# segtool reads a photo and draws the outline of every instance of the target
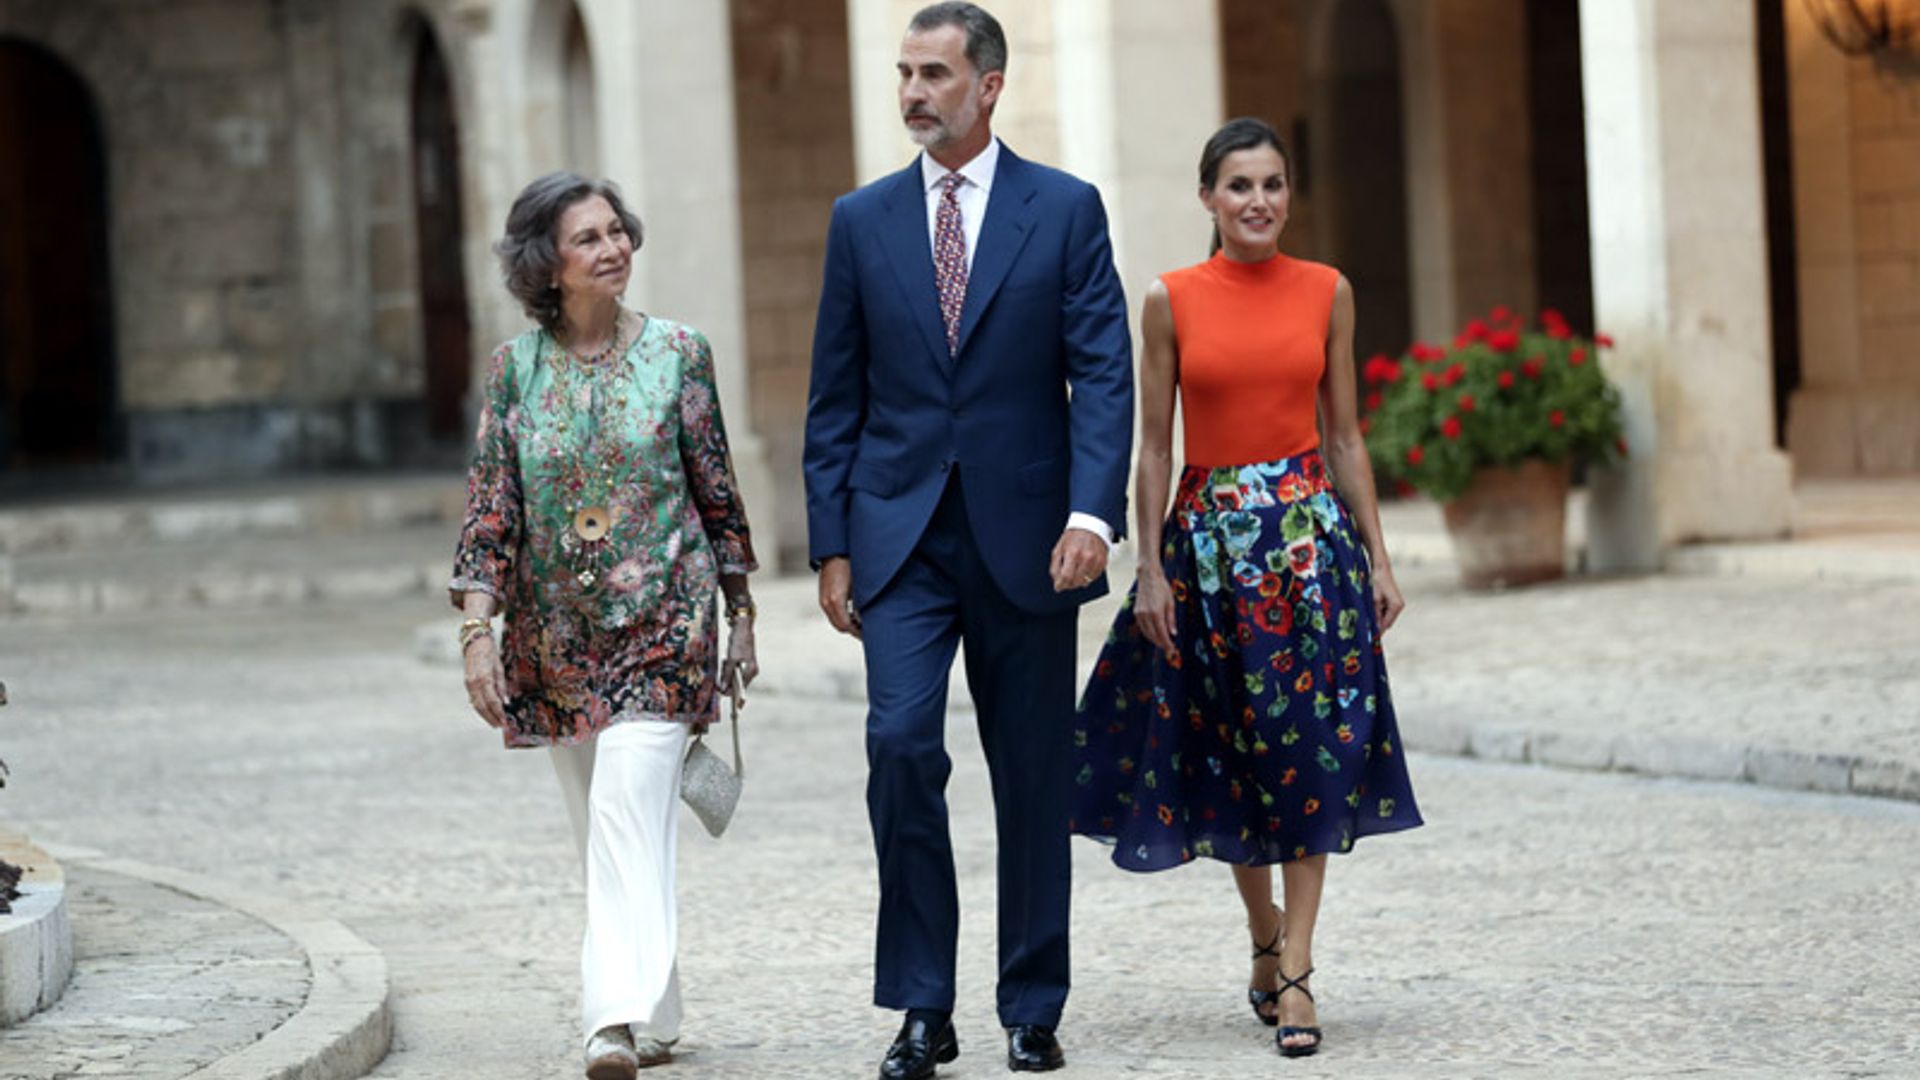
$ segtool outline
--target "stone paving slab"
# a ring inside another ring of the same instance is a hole
[[[12,1080],[65,1080],[72,1077],[110,1076],[127,1080],[176,1080],[254,1043],[297,1012],[307,995],[309,978],[304,956],[296,943],[261,922],[225,906],[146,881],[82,865],[69,866],[70,904],[76,959],[73,982],[56,1006],[0,1033],[0,1076]]]
[[[1910,902],[1920,871],[1920,808],[1907,803],[1412,755],[1426,829],[1368,840],[1333,866],[1316,959],[1328,1050],[1309,1062],[1280,1062],[1242,1001],[1246,945],[1228,875],[1212,864],[1141,877],[1113,870],[1099,846],[1075,843],[1075,989],[1063,1031],[1074,1077],[1206,1078],[1267,1073],[1385,1077],[1907,1077],[1920,1057],[1920,912]],[[387,956],[395,993],[393,1050],[371,1075],[399,1080],[577,1077],[576,988],[581,889],[564,813],[549,766],[539,753],[509,753],[464,707],[455,671],[414,658],[414,628],[439,616],[439,600],[309,606],[295,622],[274,611],[141,613],[0,623],[0,654],[10,658],[9,809],[25,828],[234,879],[335,915]],[[895,1021],[868,1005],[874,893],[858,704],[760,695],[747,711],[748,792],[733,833],[716,842],[683,821],[681,895],[689,1021],[678,1075],[729,1078],[869,1076]],[[993,829],[980,753],[964,712],[950,724],[952,818],[963,897],[959,1062],[942,1077],[1004,1077],[991,1009]],[[815,664],[842,645],[818,638],[809,652],[771,661]],[[1697,726],[1725,717],[1710,698],[1685,715]]]

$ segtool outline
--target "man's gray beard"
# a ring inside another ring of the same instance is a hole
[[[952,133],[945,123],[937,121],[935,126],[928,128],[916,128],[909,124],[906,129],[910,139],[915,145],[925,149],[936,148],[952,141]]]

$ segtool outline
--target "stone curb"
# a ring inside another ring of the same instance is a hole
[[[1490,722],[1474,722],[1435,717],[1401,733],[1408,748],[1418,752],[1583,771],[1620,772],[1650,776],[1746,783],[1777,789],[1874,797],[1920,802],[1920,767],[1904,761],[1859,755],[1821,754],[1774,746],[1670,737],[1665,735],[1544,730]],[[857,704],[865,702],[864,683],[858,673],[824,665],[792,671],[785,677],[770,672],[756,685],[767,696],[802,702],[810,700]],[[952,687],[949,709],[969,709],[963,686]]]
[[[1422,752],[1584,771],[1622,772],[1651,776],[1753,784],[1776,789],[1874,797],[1920,802],[1920,769],[1904,761],[1855,755],[1821,754],[1774,746],[1682,738],[1646,733],[1607,734],[1559,730],[1539,730],[1504,724],[1429,719],[1402,736],[1410,749]]]
[[[12,903],[12,913],[0,916],[0,1029],[17,1023],[57,1002],[69,983],[74,960],[64,875],[57,861],[50,854],[19,835],[0,828],[0,855],[31,870],[19,887],[21,895]]]
[[[182,1080],[351,1080],[365,1075],[387,1055],[392,1035],[387,968],[383,953],[335,920],[317,915],[294,903],[257,893],[199,874],[73,849],[64,849],[66,862],[154,883],[252,916],[294,941],[305,953],[312,982],[305,1002],[296,1013],[256,1042],[189,1074]]]

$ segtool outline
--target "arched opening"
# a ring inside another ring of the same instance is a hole
[[[1329,62],[1316,95],[1324,120],[1315,126],[1330,137],[1319,139],[1315,195],[1324,214],[1324,253],[1353,283],[1360,315],[1355,330],[1355,354],[1363,359],[1376,353],[1399,354],[1412,339],[1405,152],[1399,41],[1395,22],[1385,0],[1343,0],[1331,9]]]
[[[412,181],[429,434],[437,439],[458,438],[465,429],[464,404],[469,385],[471,362],[471,330],[463,260],[464,240],[458,124],[445,57],[429,27],[422,23],[417,28],[410,99]]]
[[[20,41],[0,40],[0,468],[97,463],[118,455],[112,298],[104,141],[98,113],[86,86],[68,66],[45,50]]]
[[[601,175],[597,97],[592,41],[584,17],[574,0],[542,0],[532,9],[526,35],[526,119],[525,144],[532,173],[563,169],[594,178]]]

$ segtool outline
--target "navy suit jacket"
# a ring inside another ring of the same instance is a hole
[[[1002,145],[974,258],[955,353],[949,355],[938,299],[920,162],[842,197],[833,206],[814,342],[804,458],[811,560],[849,556],[855,604],[865,604],[890,581],[919,541],[954,469],[958,468],[974,540],[995,582],[1013,603],[1032,612],[1062,611],[1106,592],[1104,576],[1086,588],[1055,594],[1049,574],[1049,557],[1072,511],[1087,512],[1123,532],[1133,424],[1132,356],[1125,298],[1113,265],[1105,212],[1096,188],[1063,172],[1022,160]]]

